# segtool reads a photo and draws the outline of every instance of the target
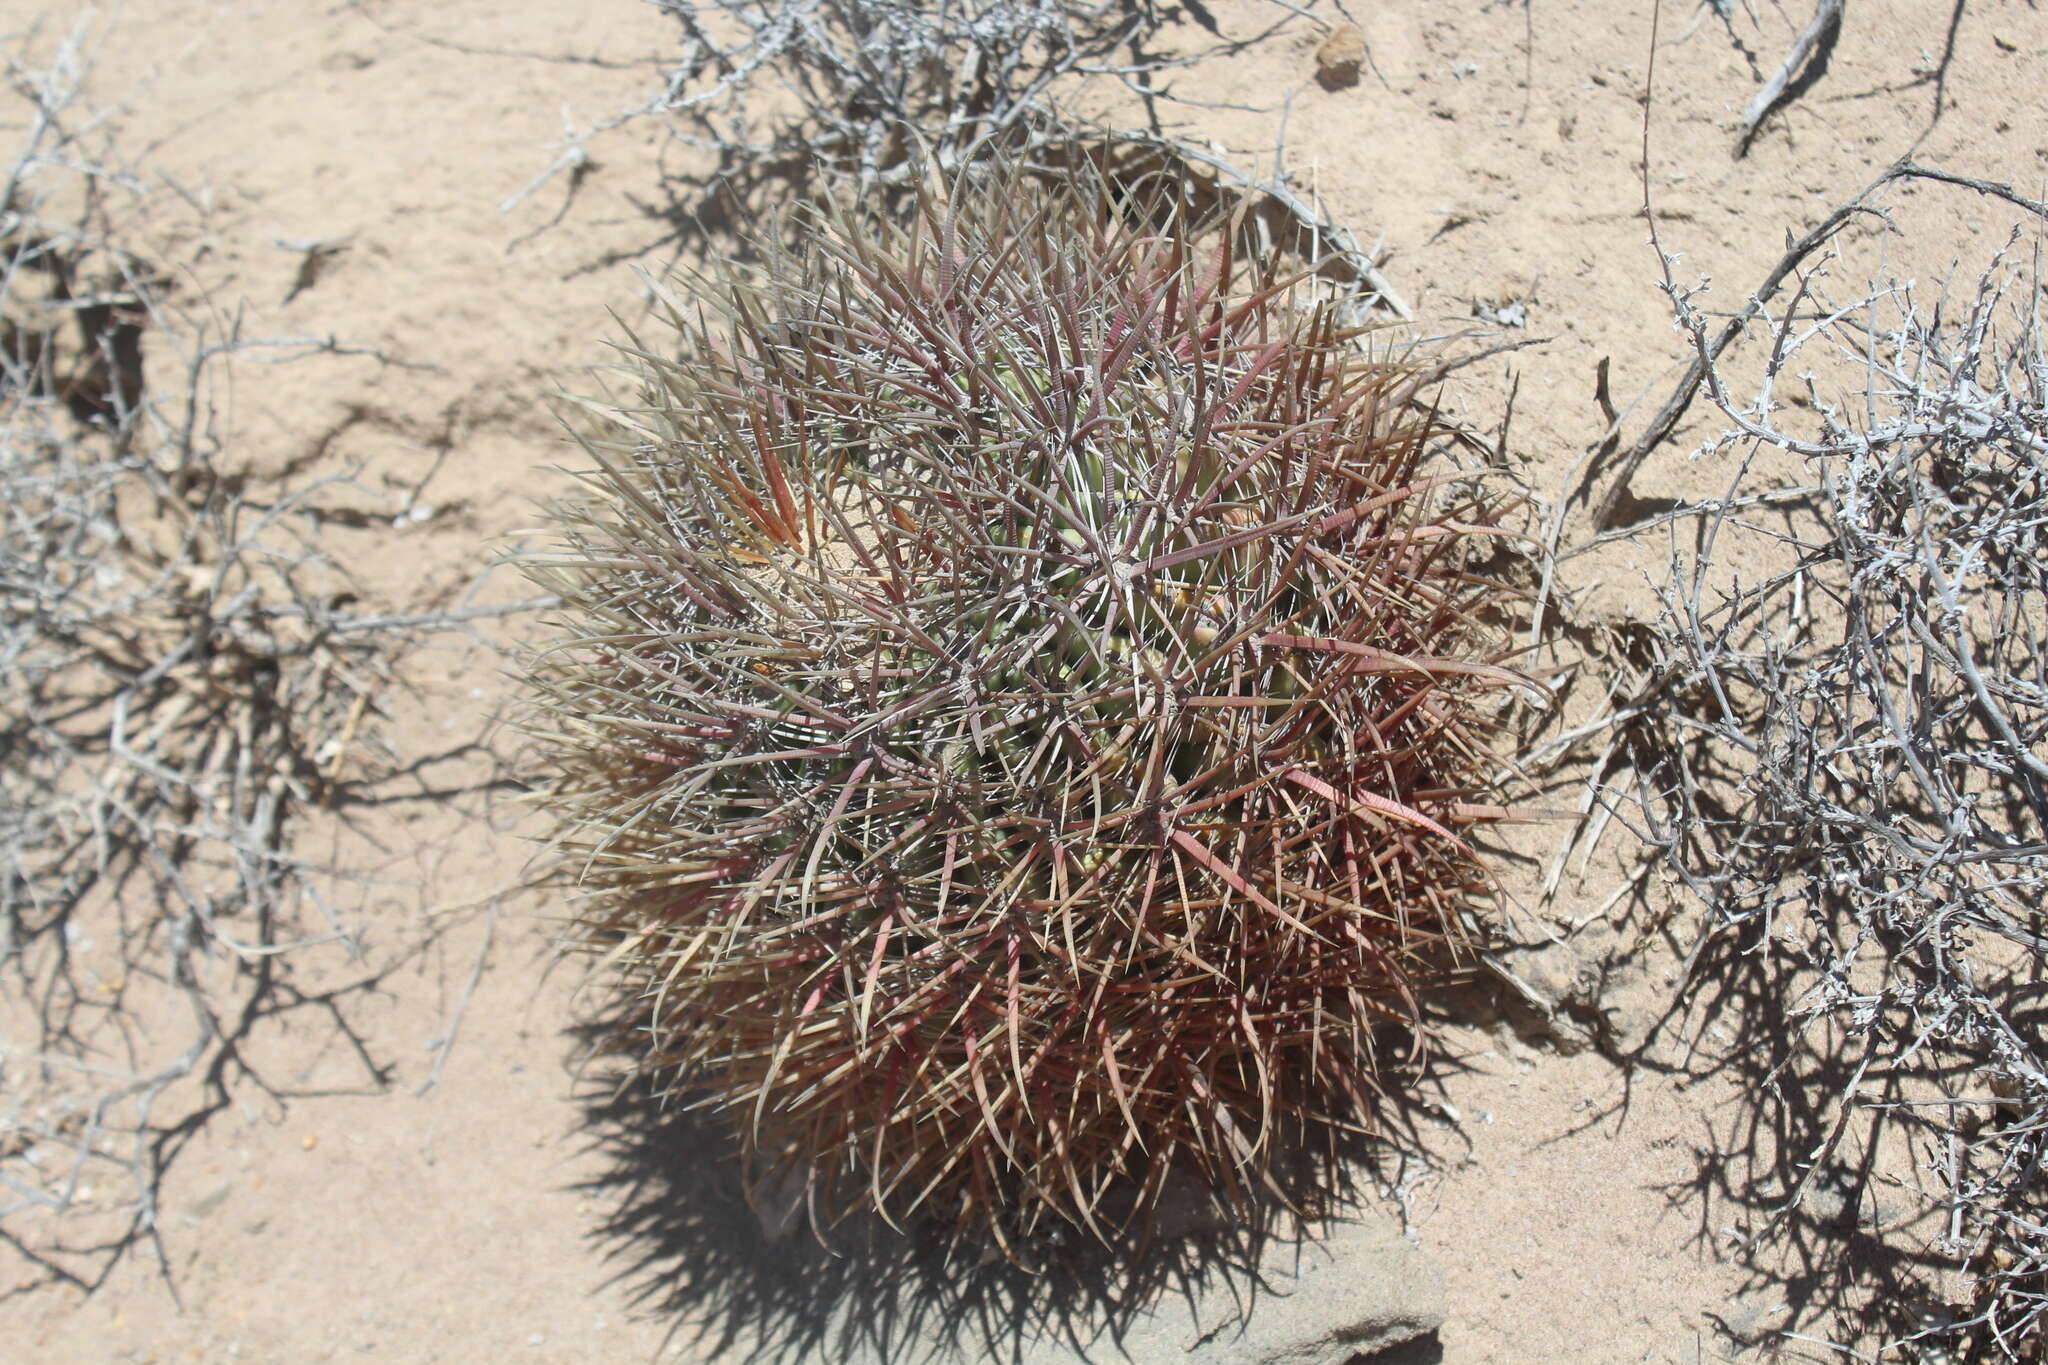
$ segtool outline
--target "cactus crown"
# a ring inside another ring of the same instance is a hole
[[[1100,179],[997,176],[923,196],[905,223],[842,205],[812,215],[801,245],[665,309],[677,346],[624,345],[641,401],[613,413],[624,440],[592,443],[591,495],[557,510],[560,544],[532,570],[565,599],[556,646],[532,666],[555,774],[546,793],[585,899],[584,923],[633,983],[641,1057],[732,1116],[757,1160],[805,1172],[816,1212],[933,1210],[1006,1239],[1051,1217],[1095,1229],[1147,1210],[1170,1170],[1193,1170],[1231,1196],[1255,1188],[1294,1137],[1370,1114],[1379,1022],[1416,1019],[1415,988],[1454,958],[1477,869],[1460,832],[1482,813],[1464,801],[1485,757],[1486,692],[1516,679],[1476,651],[1475,615],[1502,590],[1466,572],[1470,547],[1491,521],[1467,475],[1418,471],[1443,431],[1418,403],[1413,370],[1365,357],[1331,311],[1237,257],[1230,228],[1157,209],[1145,223]]]

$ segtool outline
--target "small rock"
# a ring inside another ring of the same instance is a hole
[[[1261,1293],[1240,1299],[1219,1284],[1190,1302],[1169,1298],[1126,1330],[1117,1347],[1133,1365],[1323,1365],[1361,1353],[1368,1354],[1434,1334],[1445,1321],[1445,1293],[1442,1267],[1403,1237],[1391,1217],[1366,1212],[1333,1228],[1320,1240],[1298,1246],[1283,1242],[1270,1246],[1260,1267]],[[1021,1353],[1027,1365],[1058,1365],[1087,1358],[1066,1347],[1040,1341]]]
[[[188,1212],[189,1219],[195,1222],[213,1213],[235,1192],[235,1181],[226,1181],[192,1203]]]
[[[1671,1005],[1671,990],[1656,984],[1654,949],[1602,922],[1594,922],[1561,941],[1539,940],[1509,947],[1500,954],[1509,969],[1538,994],[1558,1007],[1552,1026],[1571,1025],[1592,1035],[1590,1040],[1611,1056],[1630,1058],[1639,1056],[1657,1065],[1669,1065],[1673,1058],[1672,1041],[1665,1036]],[[1557,1038],[1561,1052],[1578,1050],[1563,1038]]]
[[[1254,1291],[1241,1271],[1205,1273],[1128,1317],[1116,1312],[1114,1328],[1097,1310],[1112,1298],[1075,1302],[1075,1312],[1032,1330],[992,1318],[964,1326],[949,1319],[943,1299],[905,1306],[902,1320],[916,1324],[906,1337],[847,1332],[843,1365],[892,1365],[912,1359],[939,1365],[972,1365],[996,1358],[1015,1365],[1329,1365],[1429,1340],[1446,1321],[1444,1270],[1405,1237],[1391,1216],[1363,1209],[1306,1243],[1279,1236],[1262,1246]],[[865,1324],[872,1305],[862,1302],[836,1308],[843,1319]],[[1206,1223],[1210,1200],[1189,1197],[1184,1211]]]
[[[1528,324],[1526,301],[1518,298],[1511,298],[1499,301],[1476,300],[1473,306],[1473,315],[1483,321],[1506,328],[1525,328]]]
[[[1366,47],[1362,31],[1354,24],[1344,24],[1334,27],[1318,48],[1315,55],[1317,80],[1325,89],[1334,90],[1355,86],[1359,82],[1361,69],[1366,55]]]

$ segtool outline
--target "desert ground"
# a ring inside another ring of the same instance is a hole
[[[585,969],[557,959],[565,904],[529,883],[537,821],[524,806],[511,655],[534,630],[533,589],[505,564],[580,463],[558,394],[597,392],[608,341],[648,308],[648,280],[716,255],[734,223],[712,211],[711,158],[654,107],[678,58],[676,23],[650,2],[174,0],[80,7],[0,0],[0,45],[13,72],[0,111],[10,145],[30,136],[29,80],[70,48],[84,76],[72,120],[102,119],[125,156],[113,222],[163,279],[183,335],[145,329],[146,374],[168,385],[200,336],[248,342],[208,372],[221,465],[253,478],[322,481],[317,536],[363,615],[483,612],[409,635],[381,676],[327,682],[365,699],[318,760],[336,797],[300,803],[290,846],[324,888],[283,983],[253,994],[233,962],[209,957],[230,1039],[152,1097],[154,1226],[132,1237],[133,1165],[95,1157],[64,1211],[19,1199],[0,1222],[0,1359],[12,1362],[715,1359],[720,1331],[795,1315],[772,1248],[732,1250],[661,1215],[691,1199],[657,1149],[697,1138],[613,1097],[590,1053]],[[1351,0],[1349,13],[1224,0],[1175,13],[1157,41],[1196,50],[1222,35],[1272,34],[1168,75],[1167,130],[1290,183],[1358,237],[1414,317],[1406,331],[1486,354],[1446,380],[1446,411],[1492,437],[1543,507],[1566,506],[1557,587],[1587,633],[1654,622],[1669,533],[1603,539],[1576,487],[1613,424],[1631,440],[1680,380],[1690,342],[1673,324],[1644,198],[1681,286],[1712,280],[1703,308],[1737,309],[1797,238],[1903,158],[2041,197],[2048,178],[2048,15],[2032,0],[1853,0],[1819,69],[1742,144],[1741,114],[1813,16],[1806,0],[1663,0],[1652,64],[1653,0]],[[1438,1003],[1446,1042],[1369,1197],[1441,1274],[1445,1320],[1421,1358],[1457,1363],[1877,1359],[1871,1300],[1905,1295],[1929,1322],[1959,1300],[1937,1257],[1884,1251],[1857,1231],[1749,1246],[1780,1136],[1755,1120],[1759,1070],[1728,1065],[1725,1025],[1681,997],[1699,911],[1620,820],[1515,826],[1498,841],[1505,961],[1570,1015],[1545,1023],[1483,972]],[[1840,239],[1837,277],[1974,278],[2017,227],[2025,258],[2043,225],[2009,203],[1952,187],[1908,182]],[[143,1075],[184,1051],[193,1029],[182,994],[132,966],[113,918],[80,921],[67,968],[120,1000],[95,1017],[96,1064]],[[36,1066],[27,948],[2,983],[0,1114],[27,1121],[79,1087]],[[1643,506],[1716,495],[1729,473],[1698,450],[1727,424],[1701,400],[1649,454],[1628,489]],[[1317,52],[1334,26],[1356,22],[1368,57],[1352,82],[1319,81]],[[1060,98],[1108,125],[1133,117],[1126,89],[1078,80]],[[1549,777],[1548,804],[1593,809],[1586,752]],[[1582,668],[1552,733],[1596,717],[1613,698]],[[0,1129],[0,1172],[55,1155]],[[1867,1217],[1914,1237],[1904,1192]],[[1906,1345],[1884,1360],[1962,1358]]]

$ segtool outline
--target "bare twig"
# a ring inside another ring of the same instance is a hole
[[[1818,0],[1815,15],[1797,36],[1781,66],[1744,108],[1738,143],[1738,155],[1746,152],[1763,120],[1789,97],[1792,84],[1819,52],[1825,62],[1825,50],[1832,46],[1840,30],[1846,0]]]

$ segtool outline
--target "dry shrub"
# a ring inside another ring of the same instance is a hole
[[[1013,156],[1048,130],[1067,126],[1054,101],[1084,80],[1117,80],[1147,100],[1173,97],[1171,73],[1198,60],[1222,57],[1260,41],[1313,7],[1275,4],[1259,30],[1227,39],[1204,8],[1128,0],[978,0],[935,6],[908,0],[651,0],[677,23],[683,50],[661,93],[647,108],[668,116],[731,163],[810,159],[859,174],[869,183],[906,181],[926,163],[952,171],[1000,146]],[[788,98],[762,90],[779,81]]]
[[[1813,1295],[1886,1338],[1966,1341],[1978,1358],[2037,1359],[2048,1334],[2048,1045],[2048,926],[2048,432],[2048,357],[2040,325],[2041,273],[2002,253],[1969,288],[1927,299],[1893,277],[1848,300],[1831,299],[1826,270],[1809,270],[1777,313],[1753,303],[1761,371],[1751,399],[1734,397],[1693,292],[1670,289],[1710,394],[1734,428],[1705,452],[1732,467],[1725,497],[1681,512],[1652,687],[1677,713],[1641,793],[1649,836],[1712,915],[1693,992],[1718,999],[1739,1051],[1752,1049],[1778,1154],[1763,1176],[1730,1195],[1756,1208],[1746,1248],[1815,1232],[1808,1211],[1848,1192],[1849,1222],[1885,1247],[1882,1255],[1844,1253],[1841,1230],[1806,1245]],[[1873,1218],[1902,1198],[1930,1216]],[[1943,1306],[1942,1270],[1960,1270],[1963,1289]],[[1890,180],[1957,178],[1906,166]],[[1902,1261],[1920,1266],[1905,1282],[1883,1280]],[[2024,204],[2004,188],[1961,183]]]
[[[86,104],[97,28],[88,20],[43,52],[37,30],[18,37],[6,70],[27,117],[7,170],[0,222],[0,981],[0,1232],[52,1278],[83,1287],[99,1283],[129,1248],[161,1234],[160,1189],[165,1168],[243,1080],[282,1103],[293,1087],[270,1079],[246,1045],[254,1028],[297,1011],[329,1019],[349,1037],[373,1091],[389,1079],[349,1031],[349,1010],[405,957],[365,958],[351,904],[367,870],[322,867],[294,847],[312,819],[342,819],[400,765],[378,739],[381,704],[394,690],[394,659],[428,634],[492,612],[474,610],[386,616],[354,610],[350,578],[322,549],[323,528],[381,498],[342,474],[258,476],[230,446],[219,395],[232,364],[297,362],[350,352],[328,340],[244,340],[196,305],[180,309],[166,274],[149,260],[153,221],[176,216],[178,193],[123,160],[114,117]]]

